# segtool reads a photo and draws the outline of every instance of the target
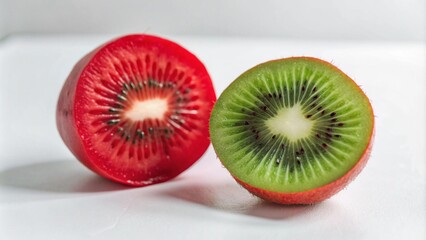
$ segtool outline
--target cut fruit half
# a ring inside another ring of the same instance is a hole
[[[92,51],[78,62],[67,79],[59,97],[56,116],[59,133],[68,147],[79,160],[93,171],[111,180],[134,186],[144,186],[169,180],[184,171],[200,158],[209,145],[208,120],[216,98],[210,77],[204,66],[194,55],[175,43],[158,37],[147,35],[128,35],[109,42]]]
[[[243,186],[256,195],[275,202],[289,204],[303,204],[321,201],[336,193],[357,176],[367,161],[372,144],[374,125],[373,111],[368,99],[357,85],[346,75],[331,64],[318,59],[306,57],[295,57],[267,62],[259,65],[242,74],[221,94],[213,110],[210,122],[211,141],[218,157],[234,178]]]

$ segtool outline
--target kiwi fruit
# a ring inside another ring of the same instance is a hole
[[[229,85],[220,96],[213,109],[210,120],[210,132],[212,144],[221,162],[239,184],[255,195],[270,201],[285,204],[309,204],[322,201],[330,197],[342,189],[359,174],[368,160],[373,143],[374,117],[371,105],[367,97],[355,82],[340,70],[331,64],[319,59],[308,57],[293,57],[266,62],[256,66],[245,72]]]
[[[208,72],[199,59],[183,47],[167,39],[145,34],[133,34],[114,39],[93,50],[81,59],[74,67],[66,80],[59,96],[56,114],[57,127],[64,142],[79,161],[96,173],[108,179],[131,186],[145,186],[166,181],[175,177],[188,168],[202,156],[210,144],[208,126],[210,113],[216,98],[215,92]]]

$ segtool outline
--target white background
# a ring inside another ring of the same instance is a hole
[[[65,1],[47,0],[0,0],[0,36],[12,33],[30,32],[35,33],[109,33],[152,32],[164,34],[226,36],[275,37],[281,37],[298,39],[351,40],[421,41],[426,39],[426,28],[425,24],[426,0],[320,0],[248,0],[217,0],[213,1],[183,0],[170,1],[158,0],[69,0]]]
[[[0,33],[4,36],[0,43],[0,239],[258,239],[426,239],[426,171],[425,136],[426,109],[425,94],[425,1],[222,1],[76,1],[0,1]],[[166,183],[144,188],[128,188],[97,177],[78,162],[65,147],[56,131],[55,120],[56,101],[64,80],[77,60],[100,44],[120,34],[131,32],[145,32],[162,35],[179,43],[197,55],[207,66],[218,94],[234,79],[245,70],[260,62],[283,57],[305,55],[318,57],[333,62],[357,82],[371,99],[376,117],[376,138],[371,159],[362,173],[348,188],[325,202],[311,206],[282,206],[261,201],[249,194],[235,183],[210,149],[196,165],[174,180]]]

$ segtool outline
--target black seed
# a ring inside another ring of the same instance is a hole
[[[267,106],[263,106],[260,108],[264,111],[268,110],[267,109]]]
[[[329,138],[333,137],[332,136],[331,134],[327,133],[324,134]]]
[[[115,108],[111,108],[110,107],[109,112],[115,113],[119,111],[119,110]]]
[[[323,106],[319,106],[317,109],[317,111],[321,111],[322,107]]]
[[[252,116],[256,116],[256,112],[252,112]]]
[[[273,94],[275,99],[276,98],[278,97],[278,94],[276,93]]]
[[[272,139],[275,139],[276,137],[276,135],[274,135],[273,134]]]
[[[336,114],[337,113],[333,112],[330,114],[330,117],[334,117]]]
[[[126,141],[129,141],[130,139],[130,135],[127,135],[125,138]]]
[[[254,129],[252,129],[252,133],[256,133],[256,130]]]
[[[337,122],[337,120],[338,119],[334,118],[330,121],[333,122]]]
[[[145,133],[143,131],[139,130],[137,130],[137,134],[141,140],[142,139],[145,137]]]
[[[133,82],[130,82],[130,86],[132,89],[136,89],[136,87]]]
[[[300,154],[297,150],[295,154],[297,155],[301,155]]]
[[[128,90],[122,89],[121,92],[123,96],[126,96],[128,92],[126,91]]]
[[[268,95],[269,98],[272,98],[273,96],[270,92]]]
[[[314,98],[312,99],[316,100],[318,97],[318,95],[316,95],[312,97]]]
[[[310,106],[313,108],[317,106],[317,103],[314,103]]]
[[[247,121],[244,122],[245,125],[249,125],[249,122]]]
[[[110,119],[112,120],[108,120],[107,123],[109,125],[114,125],[120,122],[120,119]]]
[[[335,134],[334,137],[339,138],[341,137],[341,135]]]
[[[179,119],[179,124],[181,124],[181,125],[185,123],[185,120],[183,119]]]
[[[303,148],[301,148],[300,151],[301,154],[305,154],[303,153],[305,152]]]
[[[321,138],[320,134],[316,134],[317,139],[318,138]]]
[[[305,86],[303,85],[301,90],[302,90],[303,93],[305,90]]]
[[[123,131],[123,129],[124,128],[120,127],[116,129],[118,130],[117,131],[118,133]]]
[[[311,118],[312,117],[311,113],[310,115],[307,115],[306,118]]]
[[[312,92],[316,92],[317,88],[315,86],[312,91]]]
[[[259,139],[259,135],[257,134],[256,133],[255,139],[258,140]]]
[[[328,146],[326,143],[322,143],[322,147],[325,148],[329,147]]]
[[[325,110],[324,109],[321,113],[321,115],[324,115],[325,114]]]
[[[276,164],[279,164],[281,160],[282,159],[277,158],[279,159],[276,159]]]
[[[338,127],[339,125],[340,127],[345,125],[343,124],[345,123],[338,123]]]
[[[127,99],[122,95],[118,94],[117,97],[118,99],[122,101],[126,101]]]
[[[282,93],[278,94],[278,98],[281,99],[282,98],[282,94],[280,94]]]
[[[332,132],[334,130],[332,128],[328,128],[326,129],[328,132]]]
[[[125,83],[122,84],[122,85],[125,89],[129,90],[129,86]]]
[[[281,149],[284,149],[285,147],[285,145],[283,144],[281,144]]]
[[[185,95],[186,94],[190,93],[190,89],[188,88],[187,87],[184,91]]]
[[[298,158],[297,160],[297,164],[300,165],[301,165],[301,162]]]

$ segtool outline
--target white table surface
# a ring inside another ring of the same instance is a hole
[[[162,184],[141,188],[130,188],[102,179],[85,168],[72,156],[59,137],[55,123],[55,105],[62,84],[75,62],[87,52],[112,37],[104,35],[74,36],[15,35],[0,41],[0,239],[169,239],[422,239],[426,239],[425,112],[426,68],[425,45],[420,43],[366,42],[317,42],[261,39],[170,37],[196,54],[206,65],[211,74],[218,94],[242,72],[258,63],[275,58],[303,55],[319,57],[332,62],[355,79],[371,99],[376,115],[376,137],[372,157],[364,170],[349,187],[325,202],[311,206],[283,206],[261,201],[237,185],[219,162],[211,148],[198,163],[174,180]]]

